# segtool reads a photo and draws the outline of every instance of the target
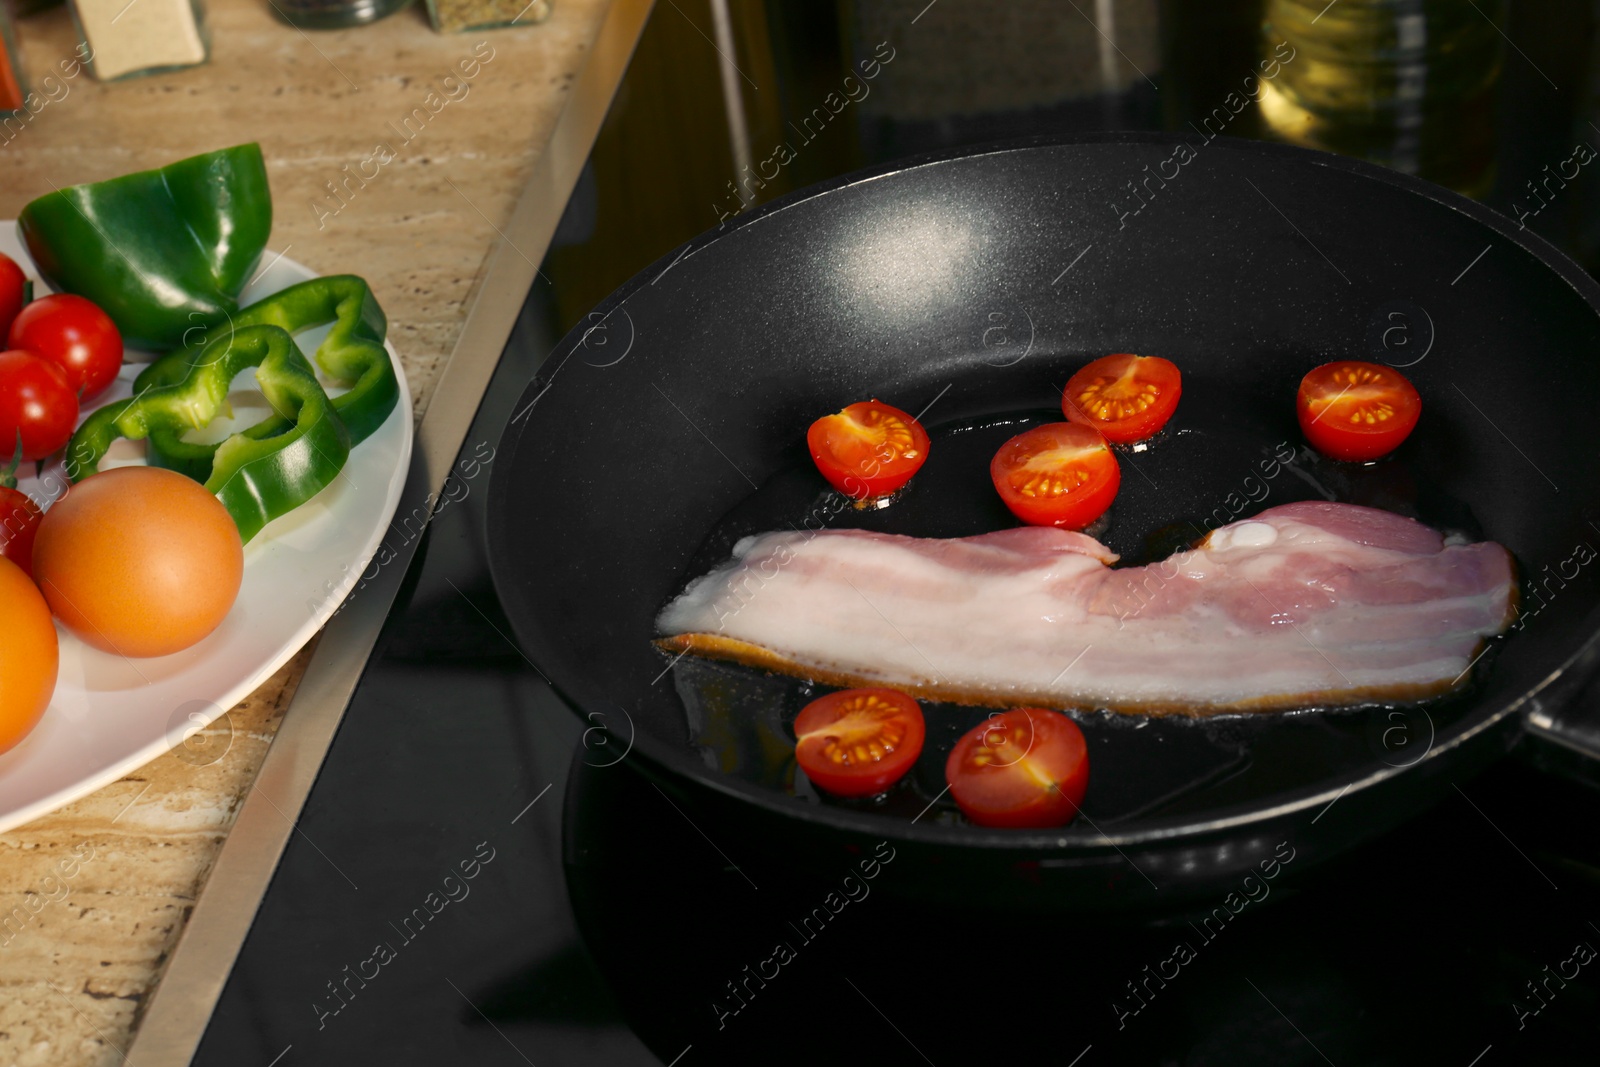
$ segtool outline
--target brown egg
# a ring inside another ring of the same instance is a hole
[[[55,616],[80,639],[97,648],[130,657],[161,656],[185,649],[207,636],[222,622],[236,599],[242,581],[243,549],[237,527],[220,501],[196,481],[175,472],[153,467],[122,467],[98,473],[76,485],[47,511],[38,531],[33,554],[34,577]]]
[[[55,628],[45,602],[26,574],[9,560],[0,557],[0,753],[15,745],[36,725],[48,706],[56,683],[58,667],[58,645]]]

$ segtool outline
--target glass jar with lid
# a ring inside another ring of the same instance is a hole
[[[431,19],[436,30],[441,33],[452,33],[536,24],[548,18],[552,10],[552,0],[426,0]]]
[[[74,0],[70,4],[91,72],[98,80],[111,80],[195,66],[206,62],[209,54],[209,42],[201,0]]]
[[[367,24],[394,14],[408,6],[412,0],[268,0],[276,16],[283,21],[298,27],[316,29],[331,29]]]

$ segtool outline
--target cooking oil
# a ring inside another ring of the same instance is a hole
[[[1259,112],[1268,137],[1370,160],[1478,198],[1486,195],[1494,181],[1494,92],[1504,64],[1506,0],[1266,0],[1260,54],[1284,62],[1280,76],[1264,81]]]

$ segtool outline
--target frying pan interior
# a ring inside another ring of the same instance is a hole
[[[943,754],[983,710],[931,707],[929,749],[903,799],[870,810],[817,801],[787,763],[783,728],[809,694],[800,682],[686,660],[673,666],[650,643],[656,611],[744,533],[787,526],[854,525],[931,536],[960,536],[1014,524],[995,499],[985,468],[995,447],[1027,422],[1059,419],[1060,386],[1087,359],[1119,350],[1164,355],[1183,368],[1184,399],[1166,435],[1145,452],[1125,454],[1122,491],[1103,539],[1133,561],[1158,557],[1219,524],[1292,499],[1336,498],[1379,506],[1512,549],[1534,589],[1527,625],[1486,655],[1468,694],[1424,713],[1393,709],[1146,723],[1104,714],[1083,716],[1094,762],[1086,811],[1098,821],[1037,837],[1041,848],[1092,842],[1110,824],[1128,841],[1257,810],[1373,777],[1418,773],[1471,736],[1510,736],[1497,720],[1568,661],[1595,630],[1593,570],[1574,560],[1600,537],[1585,506],[1600,497],[1592,424],[1600,379],[1597,287],[1554,251],[1485,209],[1425,184],[1356,162],[1283,147],[1219,140],[1180,151],[1172,138],[1135,136],[1017,146],[932,159],[810,190],[703,236],[646,270],[603,304],[605,344],[575,332],[550,357],[518,407],[534,407],[508,430],[491,491],[490,551],[500,595],[525,651],[579,710],[605,715],[647,763],[806,822],[860,829],[895,825],[926,840],[967,845],[1026,840],[964,825],[943,807],[913,828],[906,820],[941,790]],[[1291,409],[1301,375],[1332,358],[1381,359],[1404,369],[1423,395],[1422,423],[1396,457],[1367,468],[1323,462],[1306,450]],[[878,513],[833,507],[803,448],[804,429],[818,416],[873,395],[926,417],[932,457],[905,499]]]

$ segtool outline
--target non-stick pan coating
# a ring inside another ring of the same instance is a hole
[[[887,836],[936,856],[975,855],[1100,874],[1134,860],[1181,881],[1184,862],[1230,877],[1294,821],[1312,854],[1326,853],[1401,820],[1513,742],[1521,701],[1558,673],[1596,631],[1593,573],[1578,546],[1600,543],[1593,398],[1600,396],[1600,291],[1570,260],[1489,210],[1422,182],[1345,159],[1267,144],[1134,135],[968,151],[858,175],[784,199],[694,240],[628,282],[581,329],[564,340],[530,384],[505,435],[491,486],[490,552],[499,594],[524,650],[576,708],[611,727],[645,766],[751,825],[787,827],[798,841]],[[1007,833],[800,798],[748,771],[747,739],[717,742],[689,718],[679,687],[768,685],[757,677],[697,681],[650,646],[655,612],[744,529],[798,522],[821,500],[800,440],[815,417],[871,395],[926,413],[935,440],[922,494],[880,514],[829,520],[943,537],[1009,524],[979,465],[998,421],[1048,418],[1065,378],[1086,360],[1115,350],[1164,355],[1184,369],[1184,400],[1167,438],[1129,463],[1107,541],[1136,558],[1176,545],[1181,526],[1319,494],[1373,503],[1509,547],[1537,589],[1525,627],[1493,652],[1468,698],[1430,714],[1286,715],[1180,735],[1181,724],[1088,723],[1115,751],[1092,765],[1089,815],[1099,787],[1107,827],[1082,819],[1063,831]],[[1297,381],[1312,366],[1336,358],[1382,358],[1404,368],[1424,396],[1423,422],[1395,460],[1367,470],[1320,463],[1306,453],[1291,412]],[[1296,453],[1258,506],[1248,479],[1276,448]],[[1209,781],[1181,753],[1196,745],[1234,746]],[[1340,817],[1308,821],[1337,795]],[[1165,775],[1182,796],[1159,803]]]

